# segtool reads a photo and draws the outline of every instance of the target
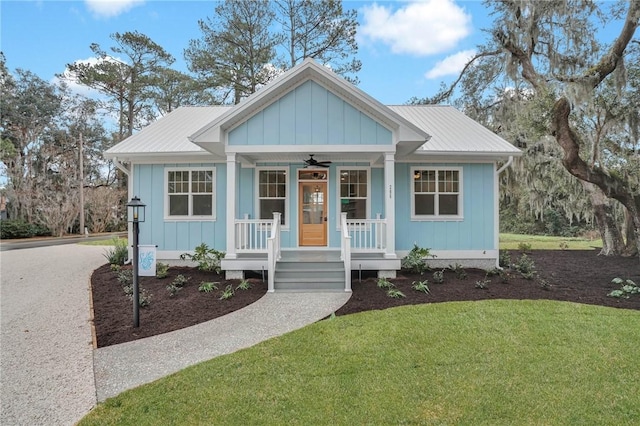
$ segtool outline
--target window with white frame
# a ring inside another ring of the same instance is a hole
[[[369,182],[367,169],[339,169],[339,186],[340,208],[340,213],[347,212],[347,219],[366,219],[368,215],[368,208]]]
[[[285,226],[286,218],[287,175],[286,170],[267,169],[269,170],[258,170],[258,197],[259,219],[272,219],[274,211],[281,213],[281,224]]]
[[[177,168],[166,170],[166,207],[165,209],[167,218],[184,219],[213,219],[215,210],[214,205],[215,169],[211,168]]]
[[[458,168],[445,169],[439,168],[412,168],[412,174],[413,186],[412,190],[413,204],[413,217],[418,218],[458,218],[462,216],[461,191],[461,184],[462,170]]]

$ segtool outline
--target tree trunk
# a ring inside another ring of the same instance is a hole
[[[618,227],[610,204],[608,199],[602,191],[595,185],[586,181],[580,180],[580,182],[589,195],[594,212],[596,221],[602,240],[603,246],[599,255],[608,256],[620,255],[624,250],[624,244],[621,232]]]
[[[630,257],[635,256],[639,254],[639,250],[638,237],[634,229],[633,222],[633,218],[629,210],[625,208],[624,210],[625,214],[625,219],[624,234],[626,242],[622,255]]]
[[[552,116],[552,132],[558,143],[562,148],[564,153],[562,161],[564,167],[574,176],[580,179],[594,184],[599,187],[608,198],[616,199],[624,205],[630,213],[636,239],[636,248],[640,254],[640,195],[632,192],[630,183],[614,175],[609,175],[599,168],[589,166],[579,155],[580,140],[569,124],[569,117],[571,109],[570,103],[566,97],[561,97],[554,105]]]

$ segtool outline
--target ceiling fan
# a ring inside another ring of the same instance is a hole
[[[310,158],[305,160],[304,159],[305,164],[305,168],[311,166],[316,166],[328,168],[329,166],[332,162],[330,161],[317,161],[317,160],[313,158],[315,154],[310,154]]]

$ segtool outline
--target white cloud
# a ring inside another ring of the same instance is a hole
[[[390,46],[392,52],[398,54],[410,54],[418,56],[426,56],[440,53],[454,48],[459,41],[469,35],[471,31],[471,16],[452,0],[428,0],[420,2],[404,3],[399,9],[395,10],[390,7],[375,4],[362,7],[363,22],[359,29],[361,38],[365,41],[380,42]]]
[[[136,6],[143,4],[145,0],[85,0],[85,5],[96,17],[105,18],[109,18],[117,16],[127,11]]]
[[[434,79],[445,76],[452,75],[458,75],[466,64],[476,53],[476,49],[471,49],[469,50],[465,50],[449,56],[442,60],[437,62],[431,70],[424,74],[427,79]]]

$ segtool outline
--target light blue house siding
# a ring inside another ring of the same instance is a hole
[[[396,168],[396,251],[410,250],[415,242],[420,246],[435,250],[478,250],[495,249],[494,218],[495,211],[494,198],[494,167],[493,163],[485,164],[429,164],[428,167],[462,167],[463,173],[463,220],[457,221],[411,221],[411,167],[424,167],[424,164],[417,164],[397,163]]]
[[[133,176],[133,193],[139,196],[142,202],[146,204],[145,215],[145,222],[140,224],[140,244],[155,244],[160,251],[185,251],[192,250],[199,244],[204,243],[219,250],[226,250],[226,165],[206,163],[174,164],[162,164],[135,165]],[[164,215],[165,179],[165,170],[172,167],[214,167],[216,171],[216,196],[215,203],[216,221],[165,221]]]
[[[307,81],[282,97],[231,131],[228,137],[228,145],[357,145],[361,144],[374,145],[389,145],[393,144],[391,131],[315,82]]]

